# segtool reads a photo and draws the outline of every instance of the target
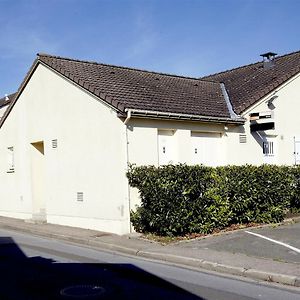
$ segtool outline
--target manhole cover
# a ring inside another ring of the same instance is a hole
[[[63,289],[60,292],[61,295],[69,298],[82,299],[91,299],[100,296],[105,293],[105,289],[103,287],[95,285],[73,285],[75,286],[70,286]]]

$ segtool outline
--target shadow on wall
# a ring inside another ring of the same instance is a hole
[[[0,266],[1,270],[0,293],[0,299],[36,300],[75,299],[152,299],[202,299],[172,284],[130,264],[104,264],[58,263],[50,259],[39,257],[28,258],[10,237],[2,237],[0,240]]]
[[[251,134],[254,138],[254,139],[258,144],[261,148],[262,150],[263,148],[263,142],[265,137],[263,136],[258,132],[251,132]]]

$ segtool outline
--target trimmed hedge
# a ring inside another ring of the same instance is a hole
[[[151,166],[141,167],[130,166],[127,175],[130,186],[138,188],[141,199],[141,206],[131,213],[131,221],[136,231],[141,232],[150,232],[155,234],[172,236],[193,233],[209,233],[216,229],[221,229],[230,225],[254,222],[259,223],[277,222],[283,219],[285,213],[290,210],[296,210],[300,208],[300,167],[294,167],[267,165],[257,166],[252,165],[219,167],[214,168],[201,165],[189,166],[183,164],[169,165],[158,167]]]

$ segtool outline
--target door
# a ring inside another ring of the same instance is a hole
[[[177,162],[177,149],[173,130],[159,130],[158,133],[158,159],[159,165],[173,164]]]
[[[209,133],[191,132],[191,145],[192,147],[191,152],[192,164],[201,164],[209,166],[215,166],[222,165],[222,156],[221,133]]]
[[[46,221],[46,205],[44,189],[45,191],[44,168],[44,141],[38,141],[40,142],[31,143],[31,170],[32,192],[32,219],[35,221],[42,222]]]

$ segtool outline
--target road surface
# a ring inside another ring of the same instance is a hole
[[[1,300],[71,299],[169,299],[246,300],[255,299],[290,300],[300,300],[300,289],[292,288],[223,276],[213,273],[207,273],[185,269],[169,265],[101,251],[56,240],[37,237],[27,234],[5,230],[0,230],[0,266],[1,270],[0,293]]]

